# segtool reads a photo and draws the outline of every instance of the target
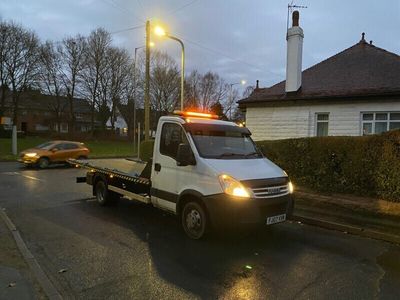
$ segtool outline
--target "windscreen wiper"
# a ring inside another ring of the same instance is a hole
[[[256,155],[259,156],[263,156],[258,152],[253,152],[246,154],[243,156],[247,157]]]
[[[217,156],[217,158],[227,157],[232,156],[244,156],[244,154],[235,153],[231,152],[227,152],[223,153]]]

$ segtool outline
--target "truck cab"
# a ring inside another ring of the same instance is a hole
[[[249,130],[234,123],[220,120],[210,114],[181,113],[177,116],[169,116],[161,117],[158,124],[153,155],[151,178],[151,195],[153,204],[158,207],[172,212],[180,216],[183,228],[188,236],[195,239],[203,236],[211,226],[218,227],[233,224],[271,224],[283,221],[293,212],[293,201],[290,196],[293,188],[286,173],[262,154],[253,141]]]
[[[206,235],[211,228],[231,227],[233,225],[270,225],[284,221],[293,213],[293,201],[291,195],[293,187],[286,172],[265,157],[253,141],[249,129],[232,122],[218,120],[217,116],[193,112],[177,112],[173,115],[161,117],[158,122],[152,158],[147,164],[141,161],[120,164],[102,165],[88,161],[70,160],[71,163],[88,169],[87,176],[78,178],[76,182],[85,182],[93,186],[93,193],[101,206],[122,196],[149,204],[177,215],[187,236],[193,239],[199,239]]]

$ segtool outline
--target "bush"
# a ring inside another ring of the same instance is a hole
[[[400,201],[400,131],[392,131],[385,134],[361,137],[319,137],[257,142],[263,150],[265,155],[287,171],[294,183],[305,187],[324,192],[350,193],[360,195],[377,196],[387,200]]]
[[[149,161],[152,157],[153,156],[154,140],[148,140],[150,141],[145,141],[141,142],[140,147],[140,159],[144,161]]]

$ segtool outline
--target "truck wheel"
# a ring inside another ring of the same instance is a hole
[[[97,201],[101,206],[105,206],[112,203],[117,201],[119,199],[119,195],[116,193],[108,190],[106,183],[102,180],[97,181],[97,182],[95,186],[95,194]]]
[[[50,163],[49,159],[45,157],[41,157],[38,161],[37,166],[38,164],[39,168],[44,169],[48,167]]]
[[[204,208],[198,203],[194,201],[188,201],[184,206],[182,210],[181,220],[183,228],[187,236],[192,239],[200,239],[205,236],[208,230],[209,224],[208,220],[207,215]]]

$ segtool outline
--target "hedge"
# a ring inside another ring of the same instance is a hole
[[[294,183],[317,191],[337,193],[349,193],[364,196],[373,196],[400,203],[400,131],[398,130],[379,135],[359,137],[323,137],[290,139],[274,141],[265,141],[257,142],[267,157],[286,170]]]
[[[257,143],[268,158],[286,170],[294,184],[322,192],[335,193],[347,193],[364,196],[372,196],[400,203],[400,129],[380,135],[357,137],[321,137],[290,139],[271,141],[261,141]],[[154,141],[142,142],[140,148],[140,158],[146,162],[152,157]]]

